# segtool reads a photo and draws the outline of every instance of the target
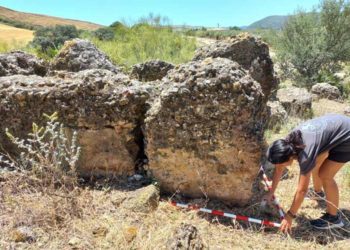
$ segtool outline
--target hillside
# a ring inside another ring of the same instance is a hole
[[[0,6],[0,22],[9,24],[10,26],[14,23],[23,24],[22,26],[30,25],[34,27],[37,26],[48,27],[46,26],[65,25],[73,25],[80,29],[89,30],[94,30],[103,26],[98,24],[82,21],[62,18],[49,16],[45,15],[36,14],[21,12],[13,10]],[[17,26],[16,24],[12,26]]]
[[[33,38],[33,31],[25,29],[16,28],[11,26],[5,25],[0,23],[0,40],[1,42],[12,43],[13,41],[26,43],[32,40]]]
[[[290,16],[281,16],[278,15],[274,16],[269,16],[255,22],[251,24],[247,27],[244,29],[248,29],[248,30],[261,28],[266,29],[281,29],[289,17]]]

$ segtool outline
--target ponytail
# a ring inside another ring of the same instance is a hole
[[[305,148],[305,144],[303,143],[302,134],[300,130],[294,130],[286,137],[285,141],[291,146],[294,153],[294,154],[298,154]]]
[[[290,159],[290,157],[294,155],[298,155],[305,147],[304,142],[303,144],[302,134],[300,130],[294,130],[284,139],[276,140],[269,148],[267,152],[267,160],[274,164],[278,164],[286,162]]]

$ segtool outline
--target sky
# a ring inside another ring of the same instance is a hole
[[[131,24],[135,22],[141,17],[147,16],[151,13],[157,14],[168,17],[172,25],[188,25],[214,27],[242,26],[246,26],[267,16],[274,15],[283,15],[292,14],[298,7],[308,11],[314,6],[318,4],[320,0],[0,0],[0,6],[20,11],[88,21],[104,25],[109,25],[115,21],[119,21],[123,20]]]

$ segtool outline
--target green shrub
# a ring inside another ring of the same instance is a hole
[[[71,140],[69,140],[64,127],[63,124],[59,123],[57,113],[55,113],[49,116],[45,115],[47,121],[46,126],[40,127],[35,123],[33,123],[32,132],[28,134],[28,138],[24,139],[16,137],[10,133],[7,128],[6,133],[10,140],[17,146],[21,153],[18,159],[14,159],[10,156],[5,157],[6,158],[10,158],[10,160],[2,160],[2,163],[20,171],[25,171],[29,175],[33,175],[43,186],[62,187],[70,188],[75,186],[77,182],[77,175],[76,166],[80,153],[80,148],[77,144],[77,134],[74,132]],[[0,154],[0,158],[4,158],[3,155]]]
[[[107,41],[102,41],[93,36],[91,39],[95,45],[104,52],[118,65],[122,65],[128,69],[133,65],[142,62],[152,59],[159,59],[171,62],[176,64],[184,62],[189,60],[193,57],[196,46],[195,39],[188,37],[174,31],[167,26],[156,26],[145,23],[138,23],[129,28],[124,25],[117,25],[114,29],[115,35],[114,39]]]
[[[95,31],[94,31],[93,35],[98,39],[102,41],[106,41],[113,40],[113,39],[115,35],[113,28],[108,27],[106,28],[102,27],[104,28],[100,28]]]
[[[65,41],[70,40],[74,38],[78,38],[80,33],[76,27],[72,25],[57,25],[54,27],[47,27],[38,29],[34,34],[34,38],[31,44],[33,46],[41,53],[45,54],[49,57],[54,56],[58,49],[63,45]]]
[[[278,43],[279,58],[282,63],[294,67],[299,75],[305,78],[306,87],[311,87],[313,83],[317,81],[321,70],[332,72],[336,69],[339,62],[343,61],[350,60],[350,2],[342,0],[323,0],[318,8],[313,10],[312,12],[298,11],[295,15],[290,17],[283,28],[281,37]]]

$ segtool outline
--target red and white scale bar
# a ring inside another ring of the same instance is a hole
[[[206,213],[219,216],[226,217],[236,220],[243,221],[245,221],[262,225],[279,228],[281,225],[280,223],[272,222],[267,220],[263,220],[252,218],[245,216],[237,215],[230,213],[225,212],[218,210],[213,210],[205,208],[201,208],[193,205],[179,203],[171,201],[170,203],[174,206],[187,209],[195,210]]]
[[[273,196],[273,201],[279,213],[281,221],[283,218],[284,220],[284,213],[282,207],[281,207],[279,202],[277,198],[278,197]],[[270,190],[272,189],[271,185],[269,184],[270,180],[269,179],[266,175],[263,167],[261,166],[260,170],[263,172],[263,180],[267,189]]]

